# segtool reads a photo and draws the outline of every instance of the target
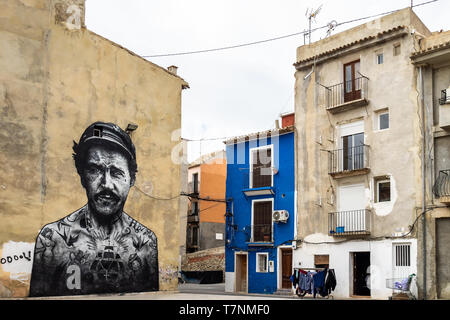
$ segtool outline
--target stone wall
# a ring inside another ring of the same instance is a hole
[[[181,270],[184,271],[213,271],[222,270],[224,273],[225,267],[225,247],[216,247],[218,248],[213,248],[183,255],[182,257]]]

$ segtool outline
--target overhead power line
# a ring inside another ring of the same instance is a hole
[[[234,45],[215,48],[190,51],[170,53],[150,55],[143,55],[142,58],[151,58],[160,57],[177,56],[204,53],[233,49],[265,43],[296,36],[304,34],[310,32],[308,29],[303,31],[289,34],[271,38],[262,40],[245,43]],[[350,23],[368,19],[396,12],[403,9],[398,9],[390,11],[381,13],[369,16],[358,18],[335,24],[335,27]],[[439,0],[431,0],[423,3],[412,5],[411,8],[421,6],[435,2]],[[329,23],[327,25],[311,29],[312,32],[325,28],[329,28]]]

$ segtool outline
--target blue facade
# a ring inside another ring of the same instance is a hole
[[[294,238],[295,216],[295,161],[294,132],[290,131],[277,136],[231,144],[227,144],[227,165],[226,198],[230,200],[227,205],[225,257],[225,273],[235,273],[235,252],[247,255],[247,265],[248,293],[274,293],[277,289],[277,277],[280,273],[278,262],[278,247],[290,245]],[[251,151],[265,146],[270,146],[272,154],[272,165],[275,169],[270,187],[251,188],[250,157]],[[272,200],[273,210],[288,210],[289,216],[286,222],[272,222],[270,236],[260,241],[256,241],[255,230],[260,230],[253,224],[253,204],[262,200]],[[257,253],[267,253],[273,267],[273,273],[267,265],[267,272],[257,272]]]

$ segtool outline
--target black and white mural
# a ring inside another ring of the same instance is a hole
[[[123,210],[130,188],[134,185],[137,168],[135,147],[129,135],[114,123],[95,122],[84,131],[78,143],[74,142],[73,151],[75,166],[87,195],[87,203],[81,208],[57,221],[43,226],[36,239],[30,287],[30,296],[47,296],[148,291],[159,290],[157,238],[153,232],[129,216]]]

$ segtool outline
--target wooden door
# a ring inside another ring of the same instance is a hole
[[[357,61],[351,62],[344,65],[344,102],[356,100],[361,98],[361,78],[359,74],[360,62],[358,59]]]
[[[243,254],[237,254],[236,257],[236,271],[235,269],[236,292],[242,292],[246,293],[247,291],[247,255]]]
[[[290,278],[292,273],[292,250],[290,249],[282,249],[281,252],[282,260],[281,258],[282,270],[282,288],[285,289],[289,289],[293,286],[292,285]]]

